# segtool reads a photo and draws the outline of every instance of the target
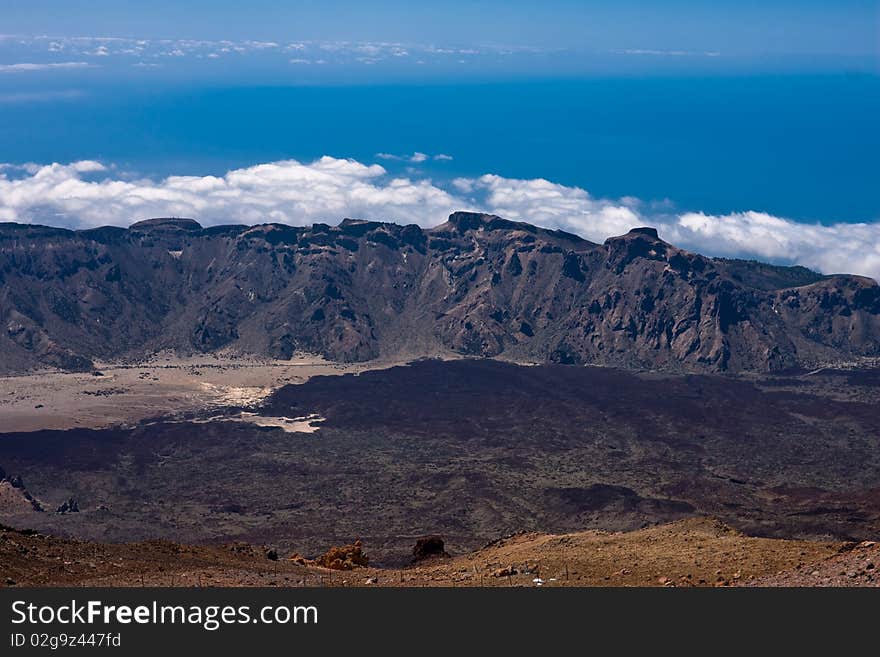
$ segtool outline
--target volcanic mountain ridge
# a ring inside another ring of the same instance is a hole
[[[88,371],[96,360],[138,359],[165,349],[184,354],[228,351],[285,359],[298,352],[316,353],[336,361],[457,355],[500,358],[524,362],[587,364],[699,372],[776,371],[880,355],[880,288],[872,279],[847,275],[823,276],[803,268],[703,257],[664,242],[653,228],[639,228],[598,245],[574,235],[478,213],[457,212],[435,229],[347,219],[337,226],[235,225],[204,227],[190,219],[150,219],[125,228],[107,227],[76,231],[33,225],[0,223],[0,372],[11,373],[42,367]]]

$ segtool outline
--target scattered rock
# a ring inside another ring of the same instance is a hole
[[[271,561],[277,561],[278,559],[278,554],[276,550],[274,549],[268,549],[265,553],[266,558]]]
[[[378,578],[374,577],[371,577],[366,579],[365,584],[369,585],[373,585],[378,584]]]
[[[507,566],[507,567],[496,569],[492,574],[493,577],[507,577],[515,575],[518,573],[517,569],[512,566]]]
[[[244,542],[236,542],[228,545],[228,549],[232,552],[238,554],[244,555],[251,556],[255,555],[255,548],[251,544]]]

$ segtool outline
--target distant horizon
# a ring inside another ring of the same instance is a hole
[[[659,4],[644,0],[621,0],[612,4],[598,0],[555,0],[538,5],[524,0],[489,0],[479,3],[456,0],[438,4],[391,0],[359,2],[354,0],[297,0],[281,4],[267,0],[252,0],[246,8],[229,0],[192,0],[185,3],[157,0],[149,4],[119,3],[112,0],[10,0],[3,9],[3,32],[9,34],[50,34],[64,36],[116,36],[145,39],[282,41],[287,40],[398,42],[471,46],[482,42],[543,49],[585,47],[595,50],[641,50],[647,52],[717,51],[730,53],[875,54],[878,7],[872,0],[841,0],[832,4],[818,0],[770,0],[759,3],[718,0],[702,3],[673,0]]]

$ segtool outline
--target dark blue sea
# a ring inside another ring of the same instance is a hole
[[[417,164],[420,172],[438,179],[494,173],[508,177],[540,178],[584,188],[599,198],[631,196],[650,201],[668,200],[677,208],[715,213],[755,209],[798,220],[860,221],[880,219],[880,77],[865,74],[599,78],[420,84],[329,86],[212,86],[186,83],[102,84],[15,88],[16,80],[4,80],[0,90],[0,162],[63,162],[92,158],[141,175],[225,173],[228,169],[288,158],[308,161],[326,154],[379,163],[393,171],[414,165],[408,162],[377,159],[376,153],[443,153],[453,158]]]

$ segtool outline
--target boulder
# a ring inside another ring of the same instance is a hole
[[[508,567],[500,568],[496,569],[492,574],[493,577],[509,577],[517,574],[518,572],[516,568],[512,566],[506,566]]]
[[[74,498],[70,498],[59,506],[56,510],[56,512],[62,514],[79,512],[78,503]]]
[[[316,565],[336,570],[350,570],[356,567],[368,565],[368,557],[363,551],[362,541],[356,540],[353,544],[336,547],[332,547],[329,551],[315,560]]]
[[[449,554],[445,551],[443,539],[437,535],[431,535],[418,538],[412,550],[413,558],[413,562],[433,557],[449,557]]]

